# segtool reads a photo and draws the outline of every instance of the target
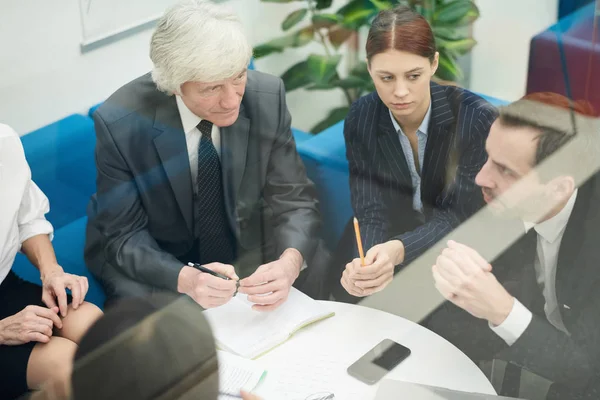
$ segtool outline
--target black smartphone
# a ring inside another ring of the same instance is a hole
[[[350,366],[347,370],[349,374],[365,383],[372,385],[377,382],[404,360],[411,354],[410,349],[396,342],[389,339],[384,339]]]

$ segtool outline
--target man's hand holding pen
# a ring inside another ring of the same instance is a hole
[[[205,309],[212,308],[226,304],[235,295],[239,278],[236,274],[233,266],[219,263],[211,263],[203,266],[203,267],[215,273],[208,273],[192,266],[187,265],[183,267],[179,274],[178,283],[178,291],[189,296]],[[230,279],[224,279],[216,274],[219,274]]]
[[[240,281],[236,274],[233,266],[220,263],[213,263],[202,265],[191,263],[181,269],[178,280],[178,291],[191,297],[204,308],[214,308],[227,303],[238,292],[248,295],[248,301],[256,304],[252,308],[257,311],[271,311],[277,308],[286,301],[291,287],[299,274],[304,261],[302,256],[298,250],[290,248],[285,250],[278,260],[262,265],[250,276]]]
[[[248,300],[255,304],[252,308],[257,311],[271,311],[276,309],[287,300],[292,285],[298,277],[304,261],[300,252],[292,247],[284,251],[278,260],[262,265],[250,276],[240,281],[239,293],[248,294]]]

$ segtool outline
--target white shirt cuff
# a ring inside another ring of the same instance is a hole
[[[516,341],[523,333],[526,330],[532,319],[532,313],[515,298],[512,309],[508,316],[502,324],[495,326],[489,323],[490,328],[510,346],[516,342]]]
[[[53,227],[50,222],[45,219],[44,217],[31,221],[30,221],[23,225],[19,226],[19,240],[21,244],[32,237],[38,235],[45,234],[49,235],[49,238],[52,242],[53,238]]]
[[[18,222],[19,240],[21,244],[30,238],[37,235],[44,234],[48,234],[52,241],[53,233],[53,228],[49,221],[46,220],[45,215],[50,211],[49,202],[47,198],[44,194],[34,182],[30,180],[26,189],[23,194],[19,208],[18,215]]]
[[[301,267],[300,272],[304,270],[308,267],[306,262],[304,261]]]

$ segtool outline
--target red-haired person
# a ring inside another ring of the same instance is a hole
[[[593,119],[590,107],[583,104],[572,103],[559,94],[542,93],[531,95],[500,109],[499,117],[492,126],[486,145],[488,160],[476,177],[486,202],[499,217],[496,221],[513,221],[519,239],[490,264],[473,248],[450,241],[432,268],[436,286],[448,302],[431,316],[426,326],[449,340],[475,361],[501,359],[553,381],[547,399],[600,399],[600,254],[597,247],[600,234],[600,176],[597,172],[600,137],[599,119]],[[513,387],[508,395],[519,395]]]
[[[486,161],[484,144],[491,125],[497,115],[496,109],[479,96],[461,88],[436,84],[431,80],[438,67],[439,57],[431,27],[421,15],[404,6],[379,12],[369,31],[366,48],[368,66],[376,91],[359,99],[353,104],[345,121],[344,133],[349,164],[352,208],[359,222],[366,256],[364,267],[359,259],[351,223],[347,226],[334,257],[333,271],[345,290],[334,286],[333,293],[337,300],[353,301],[381,290],[391,281],[395,272],[415,259],[471,215],[484,204],[474,182],[475,174]]]

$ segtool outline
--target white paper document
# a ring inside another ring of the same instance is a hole
[[[234,397],[225,395],[230,394],[235,396],[239,395],[242,389],[249,392],[254,390],[266,375],[266,371],[255,362],[223,351],[217,351],[219,366],[219,391],[223,394],[219,396],[219,400],[226,400]]]
[[[269,371],[268,382],[257,389],[256,394],[264,400],[298,400],[326,398],[332,395],[334,400],[338,399],[345,400],[371,400],[376,392],[369,390],[373,388],[349,377],[346,371],[347,363],[338,360],[335,352],[325,353],[309,354],[292,358],[285,364],[285,368]],[[305,367],[311,365],[310,370]]]
[[[270,312],[260,312],[252,310],[253,303],[249,302],[246,295],[239,294],[226,304],[216,308],[209,309],[204,312],[212,328],[218,347],[223,350],[251,359],[256,358],[283,343],[298,330],[312,323],[334,315],[326,306],[314,300],[292,287],[285,303],[275,310]]]

